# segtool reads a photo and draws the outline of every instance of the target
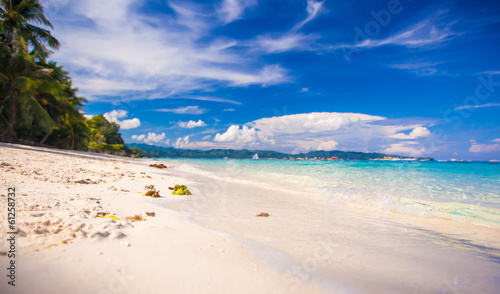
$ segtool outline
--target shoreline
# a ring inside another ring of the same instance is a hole
[[[459,277],[459,286],[467,290],[479,289],[493,293],[498,284],[493,273],[499,266],[500,233],[491,228],[433,217],[418,217],[364,207],[335,206],[302,193],[281,191],[212,179],[171,168],[157,169],[146,166],[152,161],[91,153],[28,147],[0,143],[3,178],[2,186],[13,184],[20,188],[18,226],[25,234],[19,241],[19,285],[15,291],[36,289],[37,293],[68,291],[79,293],[106,291],[110,293],[161,293],[166,289],[175,293],[258,293],[327,293],[332,290],[360,293],[378,293],[419,289],[425,292],[433,292],[455,283],[455,277]],[[176,184],[185,184],[193,191],[193,196],[173,196],[167,188]],[[146,184],[154,184],[164,198],[155,199],[142,196]],[[122,220],[94,218],[98,211],[109,212]],[[122,218],[141,213],[147,221],[131,222]],[[259,212],[270,212],[268,219],[254,217]],[[93,184],[74,184],[87,178],[92,182],[105,181]],[[2,214],[0,229],[5,232],[6,218]],[[155,211],[156,217],[145,217],[146,211]],[[474,274],[475,270],[487,275],[484,279]],[[6,265],[7,257],[1,254],[0,263]],[[0,289],[10,291],[3,279]],[[1,240],[0,248],[6,248],[6,240]],[[5,200],[0,208],[6,212]],[[130,246],[121,246],[126,241]]]

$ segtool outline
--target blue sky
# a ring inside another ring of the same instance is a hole
[[[232,0],[209,1],[117,0],[47,0],[46,13],[55,27],[54,34],[62,43],[62,48],[52,57],[69,70],[81,95],[89,99],[84,112],[89,115],[104,114],[108,119],[120,123],[124,141],[194,149],[229,148],[269,149],[295,153],[316,150],[372,151],[414,156],[427,156],[440,159],[459,158],[477,160],[500,159],[500,3],[496,1],[331,1],[284,1]]]

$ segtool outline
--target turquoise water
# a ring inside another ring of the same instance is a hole
[[[329,197],[352,198],[359,200],[395,198],[401,197],[447,203],[461,203],[496,208],[500,208],[500,164],[484,162],[408,162],[386,161],[360,161],[350,160],[344,161],[296,160],[248,160],[226,159],[168,159],[169,163],[179,169],[194,172],[199,172],[219,178],[243,181],[308,192],[322,194]]]

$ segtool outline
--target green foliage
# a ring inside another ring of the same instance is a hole
[[[57,39],[52,36],[50,31],[34,25],[39,24],[53,29],[51,22],[45,17],[43,7],[40,0],[0,0],[0,44],[12,49],[17,46],[14,41],[17,39],[23,39],[26,47],[31,49],[30,54],[41,61],[45,61],[46,57],[51,53],[44,44],[46,44],[51,48],[58,49],[60,45]]]
[[[89,126],[91,133],[91,140],[95,142],[102,141],[108,144],[125,144],[119,132],[119,125],[113,122],[109,122],[103,115],[96,115],[87,121],[87,125]]]
[[[137,147],[133,148],[129,148],[128,146],[124,146],[124,150],[127,156],[134,157],[138,158],[145,157],[142,150],[141,149]]]
[[[76,95],[77,89],[72,86],[72,82],[65,70],[54,62],[44,61],[50,52],[46,49],[45,44],[52,48],[57,48],[59,44],[49,31],[38,27],[33,24],[40,24],[51,28],[50,22],[44,17],[42,4],[36,0],[0,0],[0,135],[8,136],[37,143],[50,145],[66,149],[87,150],[90,135],[90,131],[81,112],[85,99]]]
[[[140,148],[145,152],[154,152],[157,157],[170,158],[223,158],[248,159],[257,153],[260,158],[274,158],[278,159],[301,158],[326,158],[337,157],[338,159],[355,160],[366,160],[386,157],[386,154],[376,153],[351,152],[339,151],[312,151],[308,153],[296,154],[289,154],[275,151],[265,150],[239,150],[225,149],[203,150],[198,150],[178,149],[170,147],[164,147],[142,144],[131,144],[128,146],[135,148]]]
[[[92,151],[103,152],[107,151],[109,153],[120,153],[124,151],[125,146],[122,144],[111,144],[95,142],[90,142],[88,148]]]

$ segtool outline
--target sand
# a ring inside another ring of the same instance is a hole
[[[186,171],[165,161],[169,169],[159,169],[147,166],[154,161],[88,153],[0,143],[1,196],[0,230],[1,236],[8,236],[7,203],[7,188],[16,188],[16,287],[8,285],[7,269],[9,261],[7,237],[0,240],[1,293],[321,293],[399,293],[403,292],[450,293],[473,292],[494,293],[499,286],[500,234],[498,228],[474,225],[457,220],[416,216],[348,205],[334,205],[310,195],[260,186],[235,180],[238,171],[231,170],[217,179]],[[176,184],[185,184],[193,191],[193,196],[174,196],[168,188]],[[162,197],[154,199],[143,195],[145,185],[155,185]],[[142,215],[146,220],[131,222],[126,216]],[[107,212],[118,219],[95,217],[101,212]],[[260,212],[268,212],[270,217],[255,217]],[[155,217],[146,216],[146,212],[155,212]]]

